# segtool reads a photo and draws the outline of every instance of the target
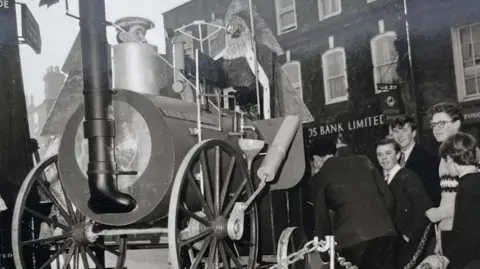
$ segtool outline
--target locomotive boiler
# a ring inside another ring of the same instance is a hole
[[[155,48],[140,39],[153,24],[147,20],[135,18],[115,23],[128,38],[135,37],[135,43],[123,40],[113,49],[113,78],[115,90],[110,90],[106,55],[103,0],[81,0],[80,5],[81,19],[89,23],[81,23],[84,96],[74,95],[68,100],[73,107],[68,110],[68,121],[62,124],[62,133],[57,136],[58,153],[48,157],[32,170],[22,186],[15,207],[12,234],[16,269],[46,268],[61,256],[59,267],[68,268],[107,268],[105,254],[111,254],[113,261],[109,268],[124,268],[128,244],[126,234],[168,233],[169,260],[172,268],[196,268],[201,263],[218,268],[253,268],[257,265],[258,239],[258,214],[255,199],[265,189],[287,189],[296,185],[303,176],[305,165],[303,155],[303,137],[300,118],[296,116],[253,121],[240,112],[223,107],[222,99],[234,97],[217,92],[213,94],[200,93],[198,87],[196,103],[157,95],[159,85],[166,82],[154,75],[166,68],[156,55]],[[54,229],[51,233],[40,233],[34,228],[24,229],[34,218]],[[50,202],[56,214],[40,211],[34,208],[35,202]],[[51,256],[40,264],[34,247],[40,246]],[[115,237],[114,243],[107,243],[106,237]],[[181,82],[189,84],[184,76]]]

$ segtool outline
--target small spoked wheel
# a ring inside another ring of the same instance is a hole
[[[277,259],[278,269],[304,269],[317,268],[324,269],[328,268],[328,263],[323,262],[321,258],[320,253],[314,252],[307,254],[301,259],[292,264],[287,264],[288,256],[301,250],[305,245],[308,242],[305,234],[300,228],[296,227],[289,227],[283,230],[280,236],[279,243],[277,249]]]
[[[12,228],[12,246],[15,265],[17,269],[88,269],[92,268],[103,269],[108,268],[123,269],[125,263],[127,242],[124,236],[106,242],[105,237],[95,237],[92,232],[93,223],[75,208],[64,191],[58,171],[56,155],[46,159],[38,164],[29,174],[23,183],[18,195],[14,209]]]
[[[244,219],[236,218],[237,214],[232,217],[237,202],[246,202],[254,191],[247,166],[241,154],[226,142],[219,140],[205,140],[198,144],[190,150],[181,163],[176,175],[172,190],[169,207],[168,226],[168,235],[170,264],[173,269],[194,268],[242,268],[251,269],[255,267],[258,248],[258,228],[257,209],[254,202],[245,210]]]

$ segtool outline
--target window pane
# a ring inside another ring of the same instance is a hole
[[[288,78],[292,84],[298,83],[300,79],[299,76],[299,72],[298,67],[300,67],[296,64],[286,64],[288,65],[284,66],[284,70],[286,73]]]
[[[477,93],[476,84],[476,79],[474,78],[472,79],[466,79],[465,82],[466,94],[469,95],[475,94]]]
[[[327,78],[338,76],[344,73],[345,72],[344,61],[343,56],[344,58],[343,52],[338,52],[332,53],[326,56],[326,63],[325,67],[327,68]]]
[[[473,40],[472,40],[473,42],[480,41],[480,24],[478,24],[476,25],[471,27],[471,31]]]
[[[376,66],[385,64],[390,63],[396,61],[397,57],[397,51],[396,51],[393,43],[396,37],[392,36],[386,36],[376,40],[374,45],[373,47],[375,50],[375,61],[374,65]]]
[[[277,8],[280,10],[281,10],[285,8],[287,8],[293,5],[294,4],[294,0],[277,0],[278,6]]]
[[[337,12],[339,12],[341,4],[341,0],[330,0],[332,3],[332,7],[331,11],[332,13]]]
[[[280,14],[280,18],[282,29],[285,27],[287,27],[295,24],[296,23],[295,19],[295,15],[294,11],[289,11],[287,12],[286,12],[281,15]]]
[[[399,78],[398,77],[397,70],[396,72],[397,64],[395,63],[391,64],[390,64],[382,66],[377,68],[377,74],[378,82],[376,83],[397,83]]]
[[[476,74],[474,73],[476,72],[474,63],[471,61],[464,63],[464,74],[465,78],[475,77]],[[478,69],[477,72],[479,71]]]
[[[346,78],[344,76],[333,79],[330,79],[328,82],[329,89],[331,98],[336,98],[345,96],[347,92],[346,90],[346,86],[344,78]]]
[[[460,36],[461,44],[464,44],[471,43],[470,28],[463,28],[461,29],[460,30]]]
[[[322,12],[322,16],[324,17],[336,12],[339,12],[340,10],[341,4],[341,0],[320,0],[319,3]]]
[[[465,62],[473,59],[472,54],[473,53],[472,48],[470,43],[466,44],[464,44],[461,46],[462,54],[462,60]]]
[[[327,0],[319,0],[319,4],[321,12],[322,17],[324,17],[327,12],[327,8],[328,8],[326,4],[327,4]]]
[[[473,51],[472,52],[472,56],[476,59],[480,59],[480,42],[476,42],[472,44]]]

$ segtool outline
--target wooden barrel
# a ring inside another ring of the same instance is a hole
[[[87,205],[89,194],[88,182],[86,174],[88,159],[88,142],[83,136],[84,106],[80,106],[68,121],[59,146],[59,168],[61,179],[67,194],[77,208],[87,216],[97,222],[109,225],[120,226],[157,220],[166,216],[168,212],[168,204],[174,177],[179,165],[186,154],[198,141],[198,137],[191,132],[196,126],[197,113],[196,104],[166,97],[145,95],[125,90],[119,90],[114,96],[114,100],[116,139],[116,162],[119,170],[134,171],[139,173],[134,176],[118,176],[118,185],[121,191],[131,194],[136,200],[138,204],[136,209],[132,212],[119,214],[94,214]],[[213,129],[202,128],[202,139],[220,139],[228,142],[238,150],[238,137],[227,135],[232,131],[233,113],[222,116],[223,131],[212,130],[218,126],[218,115],[214,107],[211,112],[202,112],[201,116],[203,125]]]

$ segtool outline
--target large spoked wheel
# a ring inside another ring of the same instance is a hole
[[[63,189],[57,167],[57,155],[46,159],[38,164],[29,174],[23,183],[18,195],[15,205],[12,226],[12,246],[15,265],[17,269],[87,269],[94,268],[101,269],[110,268],[123,269],[125,263],[127,242],[125,237],[120,238],[108,245],[104,237],[91,236],[92,222],[78,211],[72,204]]]
[[[229,218],[236,202],[245,202],[254,192],[248,169],[241,155],[228,143],[218,140],[207,140],[198,144],[190,150],[183,160],[176,175],[172,190],[169,207],[168,226],[168,235],[170,264],[173,269],[194,268],[244,268],[251,269],[255,267],[258,248],[258,228],[257,209],[255,203],[252,203],[245,213],[243,235],[239,237],[232,236],[232,232],[239,231],[239,223],[229,222]],[[231,238],[241,238],[235,241]]]

